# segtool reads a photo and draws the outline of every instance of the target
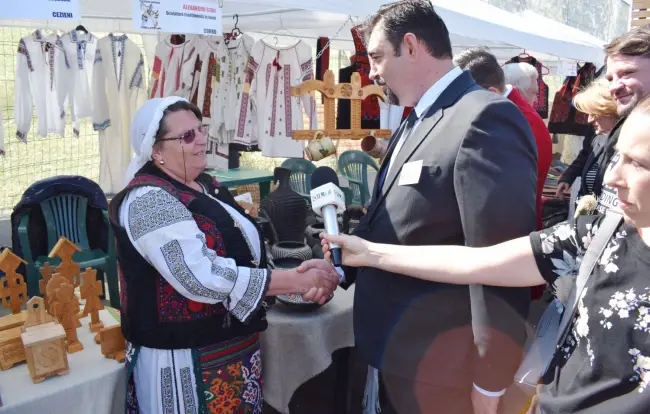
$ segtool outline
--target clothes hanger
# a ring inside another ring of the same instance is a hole
[[[88,34],[89,33],[87,29],[82,25],[78,25],[75,29],[75,31],[81,31],[85,33],[86,34]]]
[[[242,35],[242,33],[238,26],[239,17],[237,13],[233,16],[233,20],[235,20],[235,23],[233,28],[230,33],[225,33],[224,38],[226,45],[228,45],[230,41],[235,40],[240,36]],[[232,47],[234,48],[228,48],[230,49],[234,49],[237,47]]]
[[[298,38],[298,42],[300,42],[300,37],[296,35],[289,30],[285,28],[284,27],[282,18],[282,14],[279,14],[280,26],[279,28],[263,37],[262,40],[263,40],[269,37],[269,36],[273,36],[274,42],[274,46],[277,46],[278,42],[278,39],[277,34],[282,31],[286,32],[289,36],[296,38]]]

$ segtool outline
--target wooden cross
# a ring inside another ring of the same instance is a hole
[[[79,319],[79,304],[74,292],[74,286],[68,283],[64,283],[56,291],[56,302],[53,303],[54,316],[56,316],[66,332],[67,346],[67,353],[73,353],[83,350],[83,346],[79,340],[77,334],[77,328],[81,326]]]
[[[89,326],[91,332],[97,332],[104,327],[103,323],[99,320],[99,310],[104,309],[104,306],[100,299],[103,292],[103,286],[102,281],[96,280],[97,271],[89,267],[81,275],[83,282],[80,288],[81,298],[86,300],[82,315],[84,317],[91,315],[91,320]]]
[[[0,255],[0,270],[4,272],[5,276],[0,281],[0,293],[3,307],[8,309],[11,308],[13,314],[18,314],[22,305],[27,301],[27,288],[23,276],[15,272],[21,263],[27,264],[28,263],[13,253],[10,249],[6,248]]]
[[[59,257],[62,261],[55,271],[65,277],[76,289],[80,284],[80,280],[79,276],[80,272],[80,265],[72,260],[74,253],[82,250],[75,245],[75,244],[65,237],[61,237],[51,251],[48,257],[50,258]]]
[[[44,300],[44,305],[47,310],[49,307],[48,302],[47,289],[47,285],[52,278],[54,269],[49,265],[49,262],[45,262],[44,266],[40,268],[40,272],[43,278],[39,282],[39,291],[42,296]]]
[[[352,73],[351,83],[335,83],[334,73],[329,69],[324,75],[324,81],[308,80],[295,87],[291,87],[291,95],[295,97],[310,95],[315,91],[321,92],[323,96],[324,112],[324,130],[294,130],[291,137],[296,140],[312,140],[319,131],[331,139],[362,139],[368,136],[386,139],[391,138],[392,131],[388,129],[379,129],[375,130],[361,129],[361,101],[366,98],[375,95],[384,101],[385,99],[382,88],[377,85],[369,85],[362,87],[359,73]],[[351,101],[350,129],[344,130],[336,130],[335,99],[347,99]]]

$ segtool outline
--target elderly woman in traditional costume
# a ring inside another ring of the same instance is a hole
[[[260,413],[262,406],[262,367],[260,357],[259,333],[267,327],[263,302],[266,296],[301,292],[306,299],[323,303],[338,284],[339,276],[330,264],[322,260],[310,262],[310,269],[300,274],[294,270],[269,270],[262,236],[255,222],[237,204],[229,192],[203,171],[206,165],[206,135],[202,125],[200,109],[180,97],[148,100],[137,112],[131,130],[131,143],[136,154],[127,173],[126,188],[111,201],[111,221],[116,231],[118,259],[120,265],[122,330],[127,341],[127,412],[154,413]]]

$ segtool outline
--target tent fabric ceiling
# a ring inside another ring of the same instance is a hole
[[[524,49],[542,59],[549,59],[552,55],[558,59],[595,62],[598,66],[604,60],[603,41],[588,34],[528,11],[515,14],[478,0],[431,0],[448,27],[456,50],[479,45],[488,46],[502,61]],[[239,26],[242,31],[250,33],[256,38],[277,36],[280,44],[295,42],[294,36],[308,39],[315,39],[320,36],[335,37],[332,45],[334,49],[354,50],[350,32],[352,25],[348,20],[349,15],[356,24],[377,10],[384,1],[362,0],[355,1],[343,0],[223,0],[223,30],[230,30],[234,23],[232,15],[239,14]],[[81,23],[94,32],[117,32],[138,33],[131,20],[132,0],[80,0],[82,18]],[[54,20],[0,20],[0,26],[14,26],[65,29],[70,29],[78,23],[63,22]],[[218,0],[202,0],[217,4]]]

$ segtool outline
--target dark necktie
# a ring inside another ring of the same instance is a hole
[[[405,122],[405,124],[400,133],[398,137],[395,137],[388,150],[384,162],[385,165],[382,166],[379,178],[379,182],[378,191],[382,188],[387,174],[390,166],[392,156],[394,151],[398,145],[403,146],[405,142],[409,137],[414,126],[418,118],[415,110],[412,110]]]

